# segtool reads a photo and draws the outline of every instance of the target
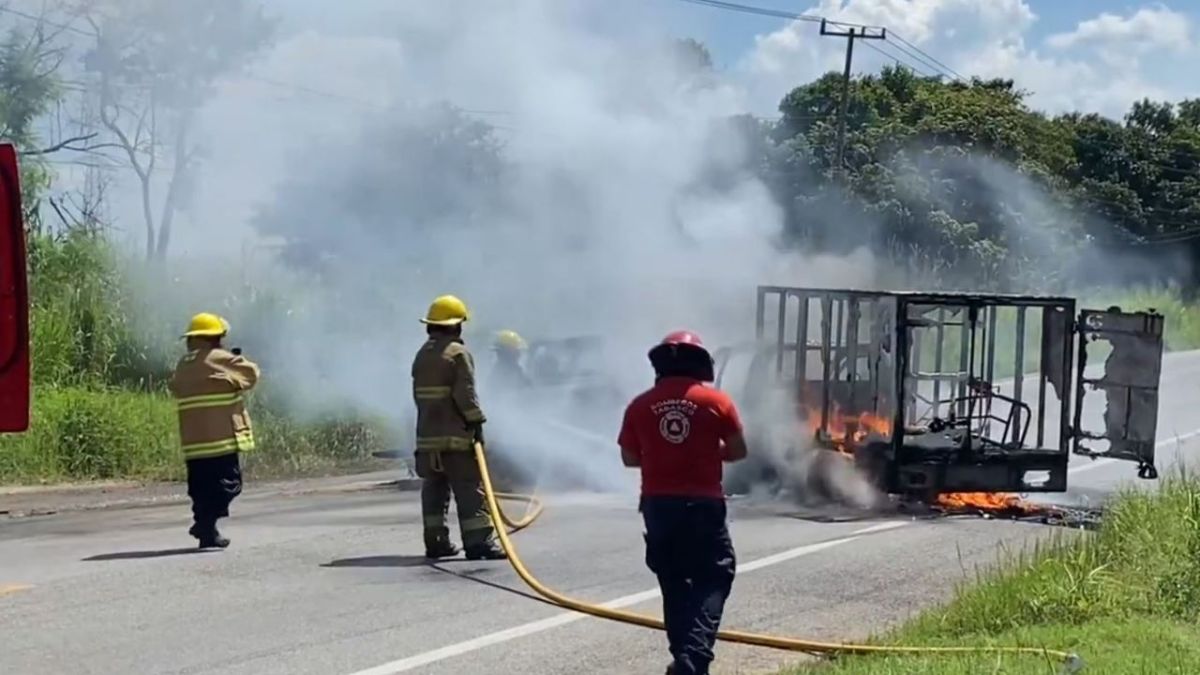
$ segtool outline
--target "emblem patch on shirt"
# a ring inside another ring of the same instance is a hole
[[[681,444],[686,440],[690,432],[690,421],[687,415],[678,410],[669,410],[661,416],[659,423],[659,429],[661,434],[664,439],[673,444]]]

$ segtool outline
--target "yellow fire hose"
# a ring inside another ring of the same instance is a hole
[[[720,630],[716,637],[722,641],[804,653],[827,655],[898,654],[1022,654],[1056,658],[1063,662],[1065,672],[1076,673],[1083,667],[1082,661],[1077,655],[1058,650],[1030,647],[942,647],[896,646],[832,643],[730,630]],[[663,620],[651,616],[609,608],[569,597],[544,585],[531,574],[520,559],[505,527],[497,527],[496,532],[500,543],[516,573],[529,587],[552,603],[560,607],[596,617],[665,631]],[[474,451],[481,475],[488,509],[494,522],[502,522],[514,532],[527,527],[542,514],[543,506],[538,497],[494,492],[483,446],[475,442]],[[518,520],[511,519],[499,506],[499,498],[525,502],[528,506],[526,515]]]

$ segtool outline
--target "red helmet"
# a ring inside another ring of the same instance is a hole
[[[662,345],[692,345],[702,348],[704,347],[702,340],[699,335],[693,332],[685,330],[671,332],[659,343]]]
[[[660,376],[677,373],[692,376],[703,381],[710,382],[714,379],[713,360],[698,334],[690,331],[683,330],[670,333],[657,345],[651,349],[648,355],[653,366]]]

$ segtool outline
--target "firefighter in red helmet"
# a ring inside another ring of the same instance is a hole
[[[735,574],[735,554],[726,523],[726,507],[722,485],[722,462],[734,462],[746,458],[747,448],[738,411],[728,394],[706,384],[714,380],[713,360],[697,334],[685,331],[673,332],[648,352],[656,377],[654,386],[635,398],[627,407],[618,440],[624,465],[641,469],[641,495],[639,509],[645,522],[646,563],[658,579],[662,593],[667,637],[673,661],[666,673],[677,675],[708,674],[721,617]]]

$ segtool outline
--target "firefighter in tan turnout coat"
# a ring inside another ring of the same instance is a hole
[[[240,453],[254,449],[254,438],[249,417],[245,407],[244,395],[256,385],[260,374],[259,367],[237,352],[224,349],[221,342],[229,330],[228,322],[216,315],[203,312],[193,317],[186,333],[187,352],[178,363],[169,386],[177,405],[181,450],[187,465],[188,494],[192,501],[194,524],[188,532],[198,540],[201,548],[226,548],[230,542],[217,531],[216,521],[228,515],[228,506],[242,491]]]
[[[451,492],[455,497],[463,546],[468,560],[504,559],[506,554],[496,545],[494,527],[486,507],[481,477],[473,452],[474,442],[483,442],[482,427],[486,420],[476,395],[474,359],[461,338],[462,323],[469,319],[466,305],[455,296],[441,296],[433,302],[422,322],[427,326],[428,339],[417,353],[412,366],[413,394],[417,410],[415,470],[423,480],[421,497],[426,558],[454,557],[459,551],[450,540],[447,517]]]

